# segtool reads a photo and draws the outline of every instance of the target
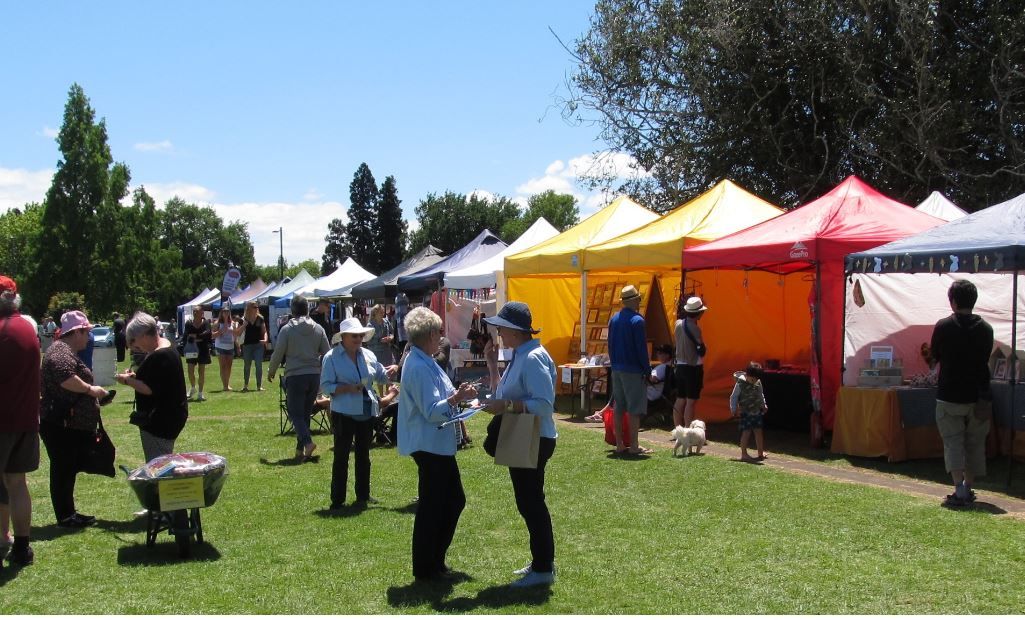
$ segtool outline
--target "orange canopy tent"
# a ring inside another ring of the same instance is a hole
[[[843,267],[845,255],[915,234],[944,222],[884,196],[853,175],[825,195],[797,209],[747,229],[700,246],[684,249],[681,257],[686,279],[699,278],[695,288],[710,309],[702,323],[712,358],[722,349],[747,349],[749,359],[778,358],[810,367],[813,402],[817,402],[825,428],[832,429],[843,358]],[[742,270],[748,273],[744,301],[715,288],[715,275],[701,270]],[[810,349],[793,346],[797,330],[810,335]],[[710,387],[723,389],[723,376],[708,376]],[[715,299],[731,300],[716,309]],[[738,313],[747,316],[738,322]],[[727,376],[725,387],[733,382]]]

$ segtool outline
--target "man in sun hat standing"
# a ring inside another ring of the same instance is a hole
[[[698,322],[707,309],[700,297],[694,296],[688,298],[685,304],[679,308],[679,317],[675,325],[675,346],[676,364],[675,377],[678,393],[673,412],[674,426],[689,427],[695,417],[695,408],[703,387],[703,364],[706,348]]]
[[[616,440],[616,454],[651,454],[650,449],[639,446],[638,441],[639,422],[647,412],[646,380],[651,371],[648,356],[645,320],[638,312],[642,297],[634,285],[626,285],[621,292],[622,309],[611,318],[609,324],[608,345],[612,374],[612,395],[614,403],[614,429]],[[623,412],[628,412],[633,417],[630,421],[630,448],[626,449],[621,427]]]
[[[20,300],[15,282],[7,276],[0,276],[0,393],[3,397],[0,407],[0,514],[5,531],[9,513],[13,521],[13,548],[6,536],[0,542],[0,565],[11,548],[11,563],[19,565],[32,564],[34,555],[29,543],[32,507],[25,473],[38,469],[39,459],[40,347],[35,331],[20,315]]]

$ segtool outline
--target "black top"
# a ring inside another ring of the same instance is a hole
[[[126,324],[125,320],[121,318],[113,320],[113,329],[116,346],[124,347],[126,334],[125,335]]]
[[[263,338],[264,328],[264,320],[262,316],[258,316],[253,323],[247,324],[244,330],[244,334],[243,344],[259,344]]]
[[[938,380],[937,400],[953,403],[964,404],[976,402],[981,395],[989,397],[989,370],[988,363],[994,340],[992,327],[983,319],[976,314],[964,315],[954,314],[939,321],[935,326],[931,342],[932,357],[940,364]]]
[[[198,326],[193,324],[192,320],[187,321],[184,328],[183,333],[186,342],[194,341],[197,345],[202,356],[204,351],[209,352],[209,347],[212,340],[212,334],[210,322],[204,318],[203,322]]]
[[[174,348],[160,348],[149,354],[139,367],[135,377],[146,384],[153,392],[150,396],[136,393],[136,406],[139,411],[155,410],[151,423],[142,429],[156,436],[171,440],[176,439],[185,425],[188,415],[185,381],[180,358]]]
[[[323,328],[326,335],[330,343],[331,338],[335,332],[332,328],[331,323],[325,313],[314,312],[309,315],[312,320]]]

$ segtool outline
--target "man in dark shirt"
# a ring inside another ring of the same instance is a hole
[[[332,321],[330,320],[331,306],[327,300],[319,300],[315,310],[310,313],[310,317],[314,322],[322,327],[329,342],[336,331],[332,327]]]
[[[29,543],[32,505],[25,474],[39,468],[40,349],[35,330],[20,316],[20,299],[15,282],[7,276],[0,276],[0,392],[5,396],[0,407],[0,482],[0,518],[5,519],[4,528],[9,514],[12,521],[14,537],[10,562],[21,565],[32,564],[34,555]],[[10,543],[5,537],[0,543],[0,564],[2,564]]]
[[[935,326],[931,342],[931,356],[940,366],[938,380],[936,415],[938,429],[943,440],[945,465],[952,478],[956,490],[943,501],[945,506],[965,506],[976,500],[972,488],[974,479],[986,473],[985,441],[990,427],[991,402],[988,363],[994,340],[992,327],[981,317],[972,313],[978,294],[975,285],[965,279],[953,282],[947,293],[953,314],[939,321]]]

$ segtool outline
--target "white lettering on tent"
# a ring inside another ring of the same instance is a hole
[[[798,241],[792,246],[789,255],[791,259],[804,259],[809,257],[809,253],[806,246],[802,242]]]

